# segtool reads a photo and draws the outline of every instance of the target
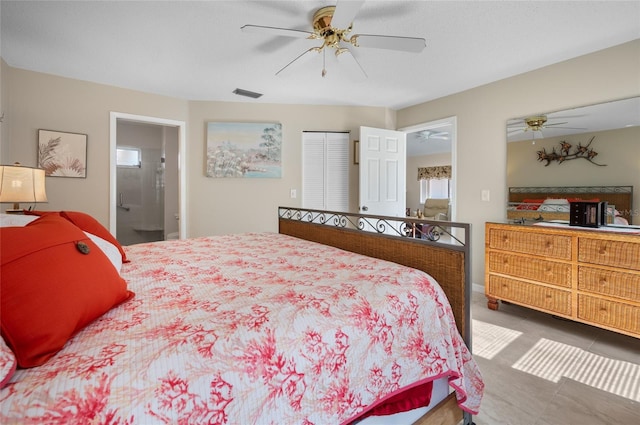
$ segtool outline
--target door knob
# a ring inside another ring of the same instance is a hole
[[[364,206],[360,209],[362,209],[362,211],[368,211],[368,207],[366,206]]]

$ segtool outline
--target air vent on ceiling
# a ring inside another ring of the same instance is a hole
[[[262,96],[262,95],[263,94],[237,88],[232,92],[235,94],[252,98],[258,98]]]

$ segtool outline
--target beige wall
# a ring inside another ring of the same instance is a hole
[[[6,121],[2,128],[5,138],[0,148],[4,162],[18,161],[29,166],[37,165],[37,129],[48,129],[88,134],[87,179],[47,178],[48,203],[37,207],[49,210],[80,210],[92,214],[107,227],[109,222],[109,115],[111,111],[187,122],[186,164],[187,202],[187,236],[197,236],[252,231],[277,231],[277,206],[301,206],[301,135],[304,130],[351,131],[351,142],[358,138],[360,125],[396,129],[395,112],[385,108],[288,105],[187,101],[12,68],[5,65],[2,71],[2,85],[9,88],[6,101],[11,119]],[[283,126],[283,177],[279,179],[213,179],[204,177],[206,124],[210,121],[240,121],[281,122]],[[358,166],[351,165],[350,206],[354,212],[358,207]],[[297,199],[290,199],[290,189],[297,189]]]
[[[107,227],[109,222],[109,128],[111,111],[188,121],[188,101],[149,94],[13,68],[5,65],[1,74],[6,93],[7,118],[3,124],[2,159],[4,163],[20,162],[29,166],[37,166],[37,129],[45,129],[87,134],[87,175],[86,179],[48,177],[46,183],[48,202],[37,207],[49,210],[79,210],[91,214]]]
[[[1,158],[4,163],[19,161],[32,166],[36,161],[36,135],[39,128],[76,132],[89,134],[87,179],[48,178],[47,183],[49,202],[46,209],[78,209],[92,214],[104,224],[108,223],[109,164],[108,157],[109,131],[109,112],[113,111],[187,121],[188,236],[258,230],[276,230],[276,206],[281,205],[300,206],[300,198],[289,199],[290,188],[300,189],[301,173],[300,133],[305,130],[351,131],[351,139],[355,139],[359,125],[388,128],[401,128],[452,116],[457,116],[457,220],[472,224],[472,281],[482,283],[484,279],[484,222],[505,218],[506,186],[506,121],[510,118],[543,111],[553,111],[606,101],[640,95],[640,40],[629,43],[450,96],[394,112],[383,108],[253,104],[249,103],[191,102],[26,71],[4,66],[2,70],[2,100],[7,112],[2,128]],[[213,120],[280,121],[283,125],[283,178],[275,180],[217,180],[204,177],[205,123]],[[357,209],[357,166],[351,166],[351,210]],[[482,202],[480,195],[482,189],[490,190],[491,202]]]
[[[506,190],[506,123],[508,119],[545,111],[554,111],[640,95],[640,39],[628,43],[456,94],[398,111],[397,120],[400,128],[451,116],[457,116],[457,207],[457,221],[472,223],[472,279],[474,283],[484,283],[484,222],[505,219]],[[490,202],[481,201],[482,189],[490,190]]]
[[[5,108],[5,92],[4,88],[5,84],[5,80],[2,78],[3,72],[6,66],[5,61],[0,58],[0,116],[2,116],[2,122],[5,118],[3,115]],[[7,126],[0,123],[0,164],[5,164],[3,153],[3,144],[2,142],[4,134],[6,130]]]
[[[415,213],[416,209],[423,208],[424,205],[420,203],[420,184],[417,178],[418,167],[423,167],[438,166],[451,165],[451,153],[440,153],[442,154],[437,154],[417,156],[407,158],[407,177],[406,184],[407,194],[406,199],[407,207],[410,208]]]
[[[359,125],[395,129],[394,116],[385,108],[290,105],[271,105],[242,103],[190,102],[190,119],[188,125],[190,135],[187,156],[187,165],[189,188],[189,236],[254,231],[277,231],[277,206],[301,206],[302,155],[301,142],[303,131],[351,131],[351,155],[353,155],[353,140],[358,139]],[[204,175],[206,126],[208,121],[248,121],[281,122],[283,130],[283,142],[282,157],[283,167],[281,179],[218,179],[208,178]],[[358,168],[351,159],[350,182],[350,210],[358,211]],[[290,189],[297,189],[297,199],[290,199]]]

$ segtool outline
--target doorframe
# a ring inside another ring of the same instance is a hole
[[[447,125],[451,127],[451,155],[452,177],[451,181],[452,187],[452,198],[450,201],[450,216],[449,221],[456,221],[457,189],[457,116],[452,116],[406,127],[399,128],[398,131],[402,131],[406,133],[412,133],[427,130],[436,130]]]
[[[109,205],[109,222],[110,232],[116,236],[117,224],[117,168],[116,164],[117,134],[117,122],[119,119],[128,121],[174,127],[178,127],[178,184],[179,206],[179,239],[186,238],[187,234],[186,177],[186,121],[175,120],[117,112],[110,112],[110,113],[110,144],[109,148],[110,168],[110,174],[109,178],[110,186],[109,194],[110,198]]]

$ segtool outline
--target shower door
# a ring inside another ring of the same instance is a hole
[[[167,170],[166,157],[178,157],[171,152],[177,151],[177,145],[170,136],[175,132],[177,142],[177,132],[168,127],[157,125],[118,120],[118,137],[116,151],[117,162],[116,179],[117,206],[116,211],[117,240],[124,245],[162,240],[169,234],[175,234],[178,229],[177,215],[178,201],[170,195],[174,192],[169,190],[169,202],[165,202],[166,198],[167,174],[174,180],[172,170]],[[167,220],[166,214],[173,215]]]

